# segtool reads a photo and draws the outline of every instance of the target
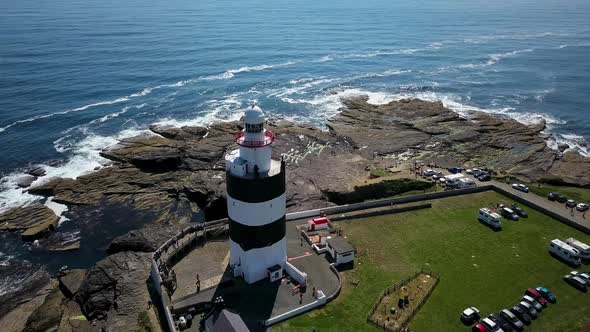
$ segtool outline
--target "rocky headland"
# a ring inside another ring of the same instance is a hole
[[[529,182],[549,180],[577,186],[590,186],[590,160],[565,147],[556,151],[547,147],[544,124],[527,126],[513,120],[476,112],[462,116],[444,107],[442,103],[413,99],[396,101],[383,105],[370,105],[366,96],[343,100],[343,111],[326,124],[327,130],[270,118],[267,129],[275,131],[274,158],[285,158],[288,166],[288,210],[294,211],[377,198],[424,187],[424,182],[413,178],[408,171],[413,162],[434,163],[444,166],[459,165],[488,167],[498,176],[517,177]],[[36,290],[45,289],[38,316],[33,312],[27,322],[27,330],[45,330],[50,326],[63,330],[73,325],[64,323],[65,318],[76,314],[100,321],[98,325],[75,321],[91,331],[97,325],[116,329],[125,325],[140,329],[138,316],[145,313],[144,305],[149,297],[146,284],[149,273],[149,254],[188,223],[218,219],[226,216],[224,157],[225,152],[235,146],[235,133],[242,129],[239,122],[213,124],[208,127],[173,127],[151,126],[151,134],[123,140],[117,145],[101,153],[111,164],[92,173],[75,179],[56,178],[28,189],[28,193],[51,198],[54,202],[67,205],[74,221],[86,222],[97,214],[104,220],[124,211],[126,220],[141,220],[134,229],[113,239],[105,249],[109,255],[87,272],[78,272],[74,289],[57,293],[35,284]],[[12,210],[0,216],[0,230],[20,232],[25,240],[50,232],[57,221],[55,214],[46,211],[40,203]],[[394,176],[382,181],[368,178],[372,169],[389,169]],[[58,307],[57,313],[42,306]],[[24,180],[19,186],[28,186]]]

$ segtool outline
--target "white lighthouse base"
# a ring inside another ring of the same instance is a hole
[[[253,283],[268,277],[267,269],[274,265],[280,265],[283,269],[287,260],[286,249],[286,239],[284,238],[270,246],[262,248],[248,250],[246,253],[239,245],[230,239],[230,260],[229,264],[233,268],[234,276],[242,276],[247,283]]]

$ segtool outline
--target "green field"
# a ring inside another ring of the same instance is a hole
[[[544,310],[526,331],[584,331],[590,329],[590,293],[584,294],[567,285],[561,278],[573,269],[548,255],[547,247],[552,238],[565,238],[573,236],[585,242],[590,242],[590,237],[529,208],[529,218],[516,222],[504,221],[504,229],[496,233],[477,221],[477,208],[485,206],[494,206],[500,202],[509,204],[513,202],[493,191],[473,195],[433,200],[433,209],[341,222],[345,234],[358,250],[355,269],[343,273],[343,290],[338,298],[323,308],[273,326],[275,331],[311,331],[313,326],[318,331],[378,331],[366,323],[366,315],[382,290],[419,268],[425,267],[439,273],[441,281],[428,301],[410,324],[412,331],[471,331],[457,319],[464,307],[477,306],[485,315],[516,304],[526,288],[542,285],[553,291],[558,297],[558,303]],[[351,285],[351,280],[359,280],[358,286]],[[590,270],[590,266],[584,266],[581,270]]]

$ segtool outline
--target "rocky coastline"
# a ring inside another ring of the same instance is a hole
[[[215,123],[208,127],[150,127],[152,134],[126,139],[100,154],[112,163],[92,173],[75,179],[54,178],[41,185],[30,187],[32,177],[43,177],[38,171],[18,183],[29,192],[68,206],[73,220],[83,219],[88,224],[96,214],[108,220],[112,211],[126,210],[126,218],[136,220],[135,228],[113,239],[105,249],[108,256],[87,271],[77,271],[65,287],[62,279],[57,282],[46,274],[34,276],[26,295],[16,294],[23,301],[12,300],[11,305],[0,306],[0,322],[37,297],[38,305],[25,320],[27,331],[56,330],[100,330],[101,325],[116,330],[121,327],[140,329],[138,315],[143,314],[149,295],[146,284],[149,274],[150,253],[189,223],[218,219],[226,216],[224,153],[233,146],[235,133],[242,129],[239,122]],[[369,170],[388,169],[405,183],[383,190],[383,196],[410,190],[421,181],[408,184],[409,166],[415,161],[445,166],[462,165],[467,167],[482,166],[489,168],[498,176],[515,177],[531,182],[552,180],[565,184],[586,187],[590,186],[590,160],[564,146],[556,151],[547,147],[544,124],[527,126],[513,120],[476,112],[462,116],[444,107],[442,103],[412,99],[396,101],[383,105],[369,105],[367,97],[361,96],[341,101],[344,105],[340,113],[326,124],[328,130],[293,123],[279,119],[271,119],[267,128],[275,132],[274,158],[285,158],[288,166],[288,210],[295,211],[323,207],[373,198],[382,182],[369,178]],[[0,215],[0,231],[18,232],[25,241],[46,238],[57,225],[58,217],[41,203],[14,209]],[[91,321],[75,321],[76,327],[66,318],[73,315],[83,315]],[[65,250],[76,250],[75,245]]]

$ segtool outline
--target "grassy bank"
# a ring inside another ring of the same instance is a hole
[[[574,236],[585,242],[590,242],[590,237],[564,225],[535,211],[529,210],[530,218],[517,222],[504,222],[504,231],[494,232],[477,222],[476,215],[478,207],[495,205],[500,202],[513,203],[509,200],[491,191],[467,196],[434,200],[432,209],[393,215],[368,218],[341,224],[345,233],[358,250],[358,258],[354,269],[343,273],[343,291],[337,299],[323,308],[272,327],[278,331],[311,331],[312,325],[319,331],[377,331],[366,323],[366,315],[382,290],[412,272],[422,267],[426,267],[441,274],[441,282],[425,305],[410,324],[411,329],[418,331],[469,331],[458,320],[459,313],[467,306],[477,306],[484,315],[514,305],[527,287],[542,285],[551,289],[558,297],[558,303],[545,310],[527,331],[581,331],[590,326],[590,294],[582,294],[562,281],[561,277],[573,269],[551,257],[547,252],[547,246],[550,239]],[[351,280],[359,280],[357,287],[351,284]]]
[[[564,195],[569,198],[576,200],[578,202],[582,202],[590,204],[590,189],[584,188],[564,186],[559,186],[553,185],[543,184],[539,187],[538,185],[532,184],[529,187],[530,191],[535,193],[541,196],[545,197],[551,192],[558,192]]]

